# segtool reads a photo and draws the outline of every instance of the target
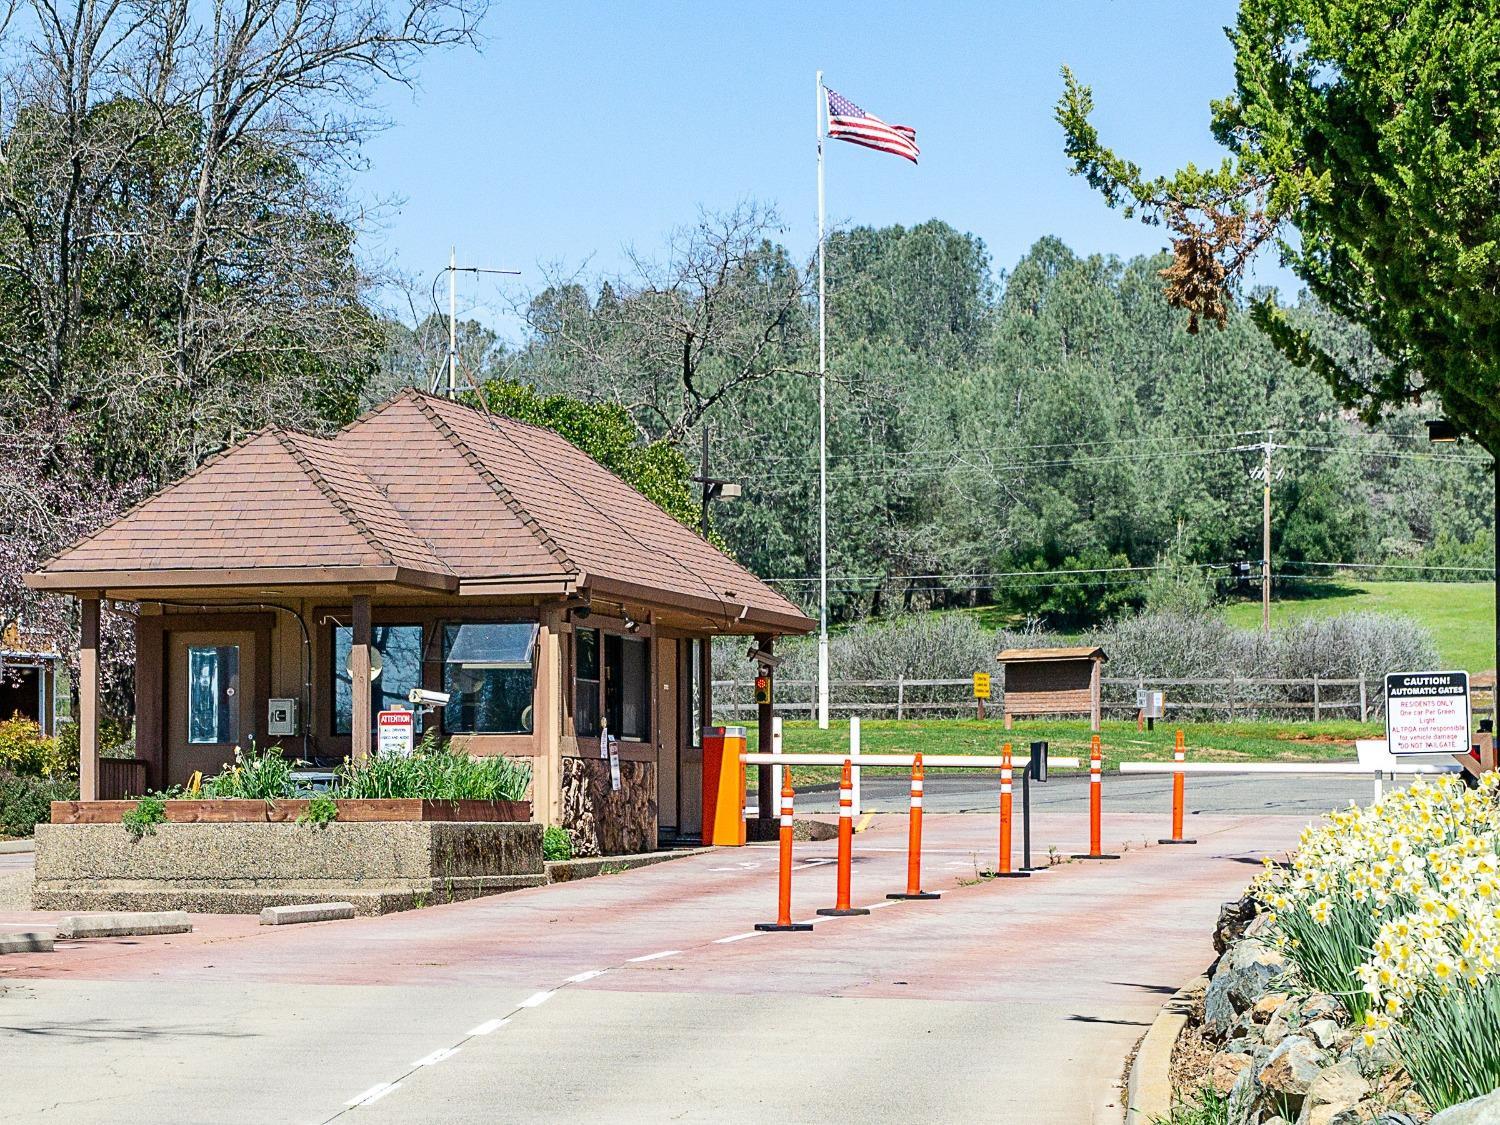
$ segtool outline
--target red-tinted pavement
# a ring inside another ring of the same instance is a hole
[[[717,851],[619,875],[376,919],[264,929],[252,919],[198,916],[194,935],[71,944],[53,954],[0,957],[0,1069],[12,1071],[14,1120],[326,1121],[337,1115],[394,1121],[712,1121],[763,1113],[798,1122],[842,1119],[1033,1122],[1118,1121],[1118,1072],[1165,996],[1208,964],[1217,905],[1240,891],[1262,854],[1291,847],[1303,820],[1290,817],[1195,817],[1196,848],[1140,847],[1162,831],[1159,816],[1106,816],[1106,846],[1134,844],[1119,862],[1065,864],[1026,880],[973,882],[994,856],[994,817],[928,816],[924,880],[941,901],[890,903],[883,896],[904,883],[905,818],[881,817],[856,838],[855,902],[881,905],[868,917],[820,920],[813,934],[754,934],[753,923],[774,917],[775,852],[768,847]],[[832,844],[799,845],[794,917],[811,919],[833,896]],[[1036,836],[1065,854],[1084,845],[1078,815],[1039,817]],[[62,1073],[71,1096],[47,1113]]]

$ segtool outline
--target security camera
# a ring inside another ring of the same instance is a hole
[[[440,707],[448,704],[451,698],[450,693],[434,691],[418,688],[414,688],[409,693],[408,700],[414,704],[422,704],[431,707]]]
[[[752,643],[746,654],[747,658],[770,670],[774,670],[779,667],[782,662],[782,658],[760,648]]]

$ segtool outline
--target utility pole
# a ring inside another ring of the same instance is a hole
[[[1273,427],[1267,427],[1264,441],[1250,445],[1234,447],[1232,451],[1249,452],[1260,452],[1262,456],[1262,467],[1251,475],[1262,477],[1262,552],[1261,567],[1262,589],[1262,631],[1269,635],[1272,580],[1271,542],[1271,489],[1273,478],[1273,451],[1286,447],[1273,442]]]
[[[709,511],[711,502],[718,499],[735,499],[741,495],[741,485],[737,482],[709,476],[709,459],[710,425],[706,418],[702,423],[701,444],[700,473],[690,479],[702,486],[701,503],[701,533],[706,541],[709,536]]]
[[[460,272],[475,274],[486,274],[519,276],[520,270],[499,269],[480,267],[458,267],[456,263],[456,245],[450,249],[450,263],[444,272],[448,274],[449,286],[448,331],[448,348],[444,372],[435,378],[431,389],[435,394],[441,385],[445,384],[446,397],[456,399],[458,391],[456,313],[456,275]],[[433,284],[433,302],[436,310],[436,277]]]

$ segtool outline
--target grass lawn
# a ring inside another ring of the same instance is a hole
[[[1007,733],[1000,720],[869,720],[861,722],[864,753],[997,754],[1008,740],[1019,757],[1033,740],[1047,740],[1051,755],[1088,758],[1091,733],[1086,720],[1020,721]],[[1190,761],[1296,761],[1353,760],[1355,737],[1383,737],[1384,726],[1353,721],[1295,722],[1248,722],[1182,724]],[[1104,721],[1101,734],[1106,770],[1125,760],[1171,760],[1177,724],[1158,723],[1155,732],[1137,732],[1135,721]],[[786,753],[841,753],[849,749],[848,721],[833,721],[825,732],[812,720],[784,721],[783,748]],[[808,781],[832,780],[837,777],[838,767],[805,767],[796,774]],[[746,727],[750,751],[756,750],[757,732],[753,723]],[[904,768],[872,768],[872,772],[905,774]]]
[[[1314,594],[1272,602],[1272,627],[1294,621],[1352,612],[1377,612],[1402,614],[1418,620],[1433,632],[1443,666],[1477,673],[1495,667],[1494,588],[1492,583],[1342,582],[1320,585]],[[1230,624],[1247,628],[1259,628],[1262,607],[1257,600],[1231,602],[1223,611]]]

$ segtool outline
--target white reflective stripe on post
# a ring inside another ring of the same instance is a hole
[[[923,799],[920,795],[913,795],[910,802],[910,806],[913,808],[918,808],[922,807]]]
[[[781,827],[793,827],[794,824],[793,816],[783,813],[780,819]]]
[[[1008,795],[1012,793],[1012,784],[1008,781],[1002,781],[1001,786],[1001,795]]]
[[[911,782],[912,791],[916,793],[921,793],[924,788],[924,784],[923,780],[918,779]]]

